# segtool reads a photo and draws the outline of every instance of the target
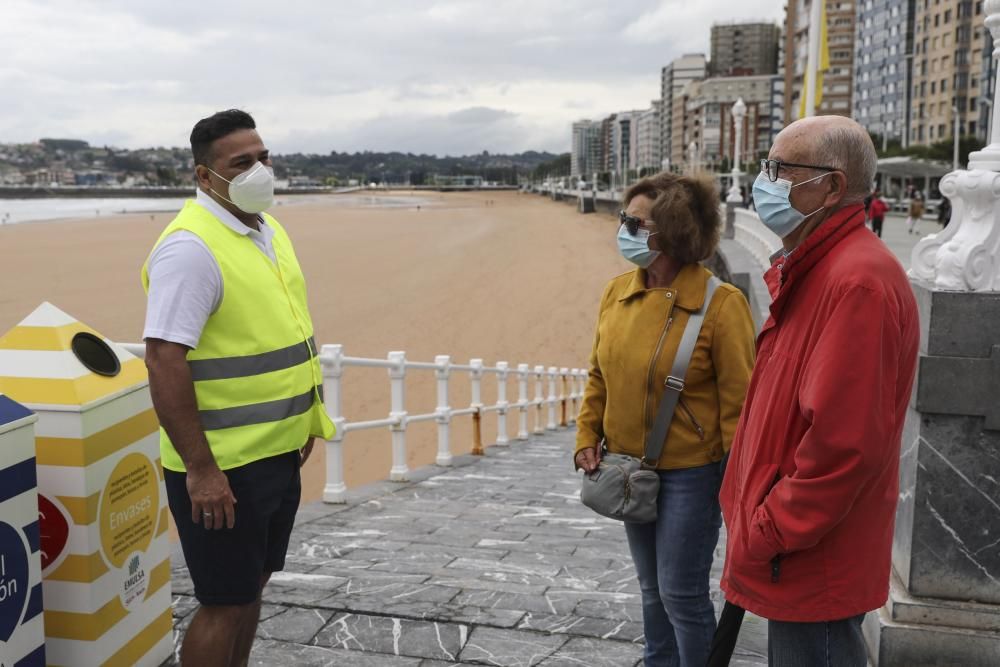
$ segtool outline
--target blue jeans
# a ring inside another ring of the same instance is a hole
[[[862,632],[862,624],[865,614],[837,621],[800,623],[768,620],[768,662],[771,667],[797,667],[807,665],[811,667],[865,667],[867,663],[867,652]]]
[[[719,463],[694,468],[661,471],[657,522],[645,524],[625,524],[626,534],[638,577],[642,598],[646,667],[702,667],[706,663],[716,625],[714,610],[710,597],[709,576],[721,526],[721,514],[718,498],[721,481],[721,471]]]

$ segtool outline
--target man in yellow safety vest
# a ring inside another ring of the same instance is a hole
[[[314,437],[331,438],[335,430],[322,405],[322,382],[303,276],[288,235],[273,217],[264,213],[273,203],[274,180],[269,154],[250,115],[234,108],[198,121],[190,135],[198,189],[160,236],[141,271],[148,298],[144,336],[153,404],[161,424],[161,454],[169,503],[200,606],[185,636],[181,652],[182,664],[247,665],[258,621],[263,588],[272,573],[282,569],[300,495],[300,467],[311,452]]]

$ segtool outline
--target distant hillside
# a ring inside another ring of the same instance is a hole
[[[83,140],[46,138],[31,144],[0,144],[0,184],[15,185],[56,182],[68,185],[104,185],[117,183],[174,186],[190,183],[192,166],[189,148],[162,148],[122,149],[107,146],[96,147]],[[512,184],[538,170],[547,171],[547,165],[560,162],[564,157],[549,153],[532,151],[512,155],[484,153],[458,157],[392,152],[369,152],[339,153],[335,151],[328,154],[274,154],[273,161],[277,177],[335,185],[350,181],[428,184],[432,175],[476,175],[488,181]]]
[[[433,155],[392,152],[388,153],[374,152],[339,153],[335,151],[327,155],[286,154],[274,157],[276,173],[280,176],[300,175],[322,180],[333,177],[340,181],[355,179],[379,183],[384,181],[394,183],[408,182],[416,186],[428,182],[431,175],[478,175],[489,181],[517,184],[518,176],[527,176],[539,166],[556,158],[554,154],[531,151],[513,155],[483,153],[475,155],[456,157],[438,157]]]

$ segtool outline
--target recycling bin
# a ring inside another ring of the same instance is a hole
[[[37,418],[29,409],[0,393],[0,665],[16,665],[20,667],[45,667],[45,639],[42,609],[42,582],[39,537],[38,497],[36,487],[35,443],[33,426]]]
[[[48,665],[69,667],[158,666],[173,653],[167,506],[159,455],[158,423],[153,410],[144,363],[81,322],[45,302],[16,327],[0,338],[0,391],[36,413],[35,436],[46,657]]]

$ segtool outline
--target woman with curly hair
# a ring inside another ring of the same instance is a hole
[[[703,666],[707,659],[716,623],[709,587],[709,574],[722,523],[718,498],[722,475],[722,461],[729,449],[740,414],[754,359],[754,327],[746,299],[738,289],[725,283],[716,290],[706,312],[662,454],[655,465],[660,478],[657,521],[624,524],[641,591],[645,640],[645,665]],[[652,426],[688,318],[703,306],[710,272],[698,263],[713,255],[720,238],[719,199],[711,179],[662,173],[639,181],[626,192],[617,236],[620,253],[637,268],[610,281],[601,300],[588,380],[578,421],[575,465],[588,473],[596,471],[603,451],[643,457],[646,434]]]

